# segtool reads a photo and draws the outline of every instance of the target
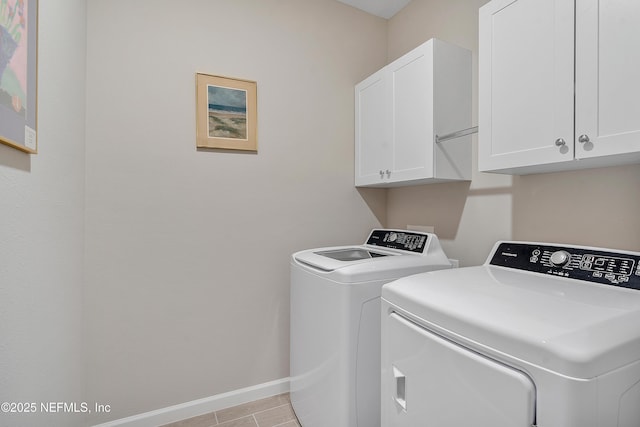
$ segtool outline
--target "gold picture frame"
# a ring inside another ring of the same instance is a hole
[[[253,81],[231,78],[200,73],[196,73],[196,148],[205,148],[250,151],[257,151],[257,83]]]

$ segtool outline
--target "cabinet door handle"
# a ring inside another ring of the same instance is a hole
[[[391,171],[387,169],[386,171],[387,177],[388,178],[390,178],[391,172]]]
[[[561,147],[566,145],[566,141],[562,138],[558,138],[555,142],[555,145],[559,147]]]
[[[384,176],[384,171],[382,170],[379,171],[380,177],[382,180]]]
[[[585,133],[578,138],[578,142],[583,144],[586,143],[590,142],[590,139]]]

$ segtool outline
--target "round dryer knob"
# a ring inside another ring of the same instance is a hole
[[[550,262],[555,266],[563,266],[567,264],[570,260],[571,255],[566,251],[562,250],[553,253],[550,258]]]

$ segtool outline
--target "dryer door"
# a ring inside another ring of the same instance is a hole
[[[393,312],[387,319],[386,342],[383,371],[387,377],[383,379],[383,427],[419,427],[423,426],[452,427],[468,426],[481,427],[531,427],[535,420],[535,387],[530,378],[523,373],[451,342],[420,327]]]

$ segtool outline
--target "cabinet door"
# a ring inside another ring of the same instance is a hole
[[[640,55],[640,0],[581,0],[577,2],[576,17],[576,158],[586,158],[640,152]],[[589,142],[583,137],[582,142],[578,141],[582,135],[588,136]]]
[[[574,0],[494,0],[480,8],[479,97],[479,170],[484,171],[504,171],[535,165],[542,165],[573,160],[574,150],[573,108],[574,104]]]
[[[392,113],[391,132],[393,143],[392,167],[390,181],[408,181],[416,179],[433,177],[433,115],[433,41],[423,45],[389,65],[389,69],[392,97]]]
[[[388,86],[383,69],[355,86],[355,113],[356,117],[355,136],[355,168],[355,185],[367,185],[379,183],[384,179],[380,172],[390,168],[391,144],[390,146],[388,119],[389,115]]]

